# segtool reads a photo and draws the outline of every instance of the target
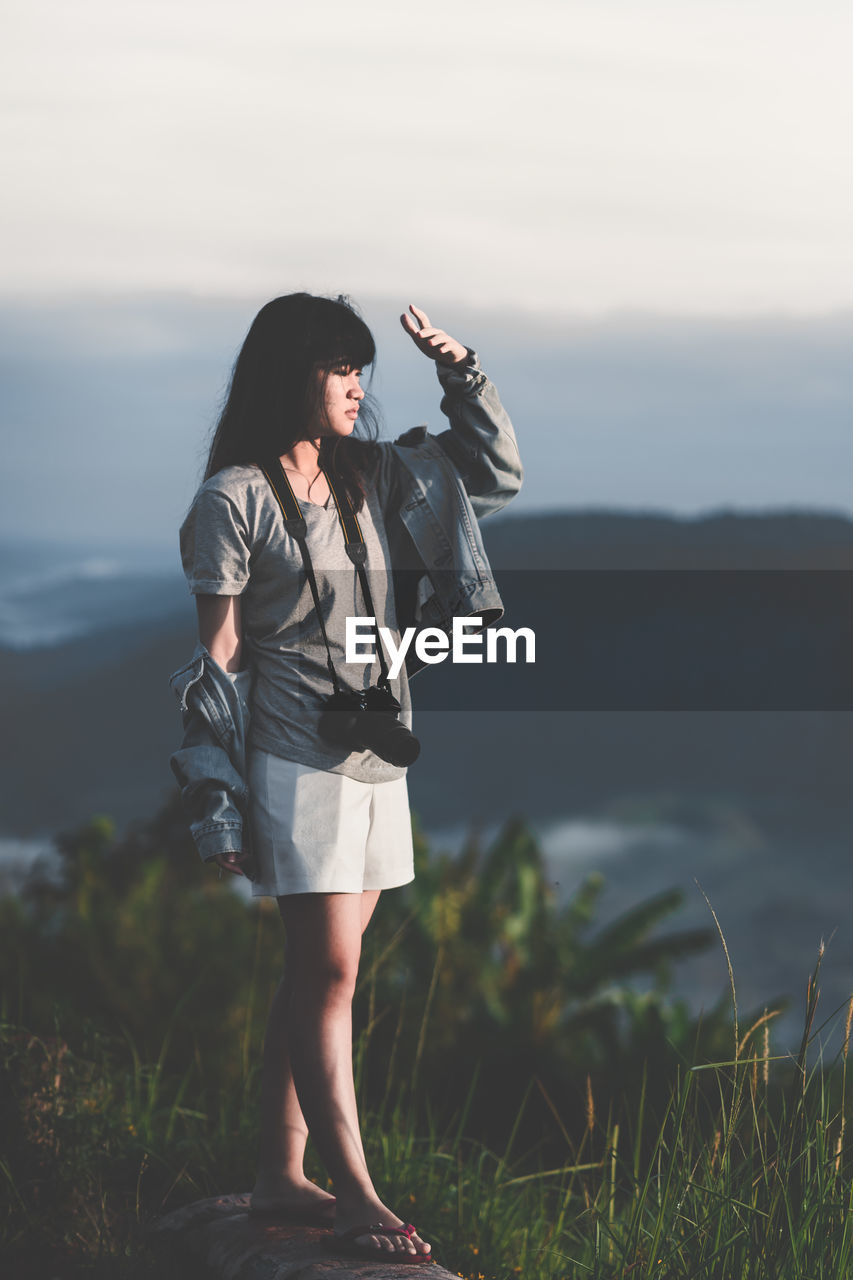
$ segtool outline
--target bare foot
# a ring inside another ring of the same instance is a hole
[[[404,1225],[402,1220],[379,1201],[347,1204],[344,1210],[339,1198],[335,1222],[335,1235],[343,1235],[358,1226],[368,1224],[382,1224],[391,1227],[400,1227]],[[378,1252],[392,1252],[427,1255],[431,1254],[431,1246],[416,1233],[409,1236],[398,1234],[386,1234],[378,1231],[349,1238],[349,1242],[370,1248]]]
[[[286,1179],[270,1179],[259,1177],[250,1199],[250,1211],[254,1213],[280,1213],[294,1216],[306,1212],[332,1225],[335,1220],[336,1199],[305,1177],[300,1181]]]

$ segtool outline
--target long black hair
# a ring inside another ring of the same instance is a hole
[[[309,437],[311,424],[324,417],[325,382],[332,370],[343,367],[363,369],[374,363],[376,351],[371,331],[347,297],[328,298],[301,292],[275,298],[261,308],[251,325],[236,360],[219,419],[213,430],[204,481],[226,466],[261,462],[287,452],[295,442]],[[342,483],[355,510],[361,509],[364,496],[363,478],[375,455],[372,444],[377,434],[376,413],[367,396],[360,404],[358,437],[322,437],[318,463],[333,470]]]

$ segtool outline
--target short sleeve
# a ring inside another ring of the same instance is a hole
[[[180,548],[183,567],[191,594],[237,595],[242,593],[249,579],[250,543],[245,518],[231,498],[218,490],[202,488],[197,495],[180,529]]]

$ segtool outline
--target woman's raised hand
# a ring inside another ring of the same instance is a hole
[[[462,363],[467,357],[467,348],[443,331],[431,325],[428,317],[424,311],[410,304],[409,309],[412,315],[403,313],[400,318],[403,327],[423,353],[432,359],[442,364],[451,365]]]

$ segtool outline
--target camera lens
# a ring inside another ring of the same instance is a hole
[[[400,705],[389,690],[374,686],[361,693],[351,690],[331,695],[325,703],[318,727],[321,736],[336,745],[348,747],[352,752],[368,749],[385,761],[398,767],[406,767],[418,758],[420,751],[419,741],[398,719]]]

